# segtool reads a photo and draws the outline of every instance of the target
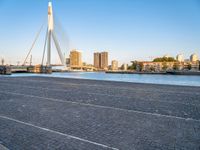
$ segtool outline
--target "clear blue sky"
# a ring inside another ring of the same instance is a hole
[[[132,60],[149,60],[150,57],[161,56],[167,54],[174,56],[179,53],[185,54],[184,55],[187,59],[191,53],[197,53],[200,57],[200,0],[52,0],[54,12],[56,19],[56,31],[61,40],[60,42],[64,51],[68,56],[70,48],[71,49],[75,48],[83,51],[83,60],[89,63],[93,63],[93,52],[98,51],[109,51],[110,60],[115,59],[119,60],[122,63],[128,63]],[[15,63],[18,61],[22,61],[31,45],[32,42],[42,23],[47,20],[47,10],[48,0],[0,0],[0,58],[4,57],[8,62]],[[33,58],[35,62],[40,62],[43,49],[43,44],[45,33],[45,28],[35,48],[33,50]],[[56,53],[53,51],[53,61],[58,63]]]

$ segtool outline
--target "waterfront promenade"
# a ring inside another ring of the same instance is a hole
[[[5,77],[0,77],[0,148],[2,147],[14,150],[29,149],[44,149],[91,150],[101,149],[140,150],[146,149],[150,150],[161,149],[175,150],[173,149],[200,150],[200,87],[179,86],[165,85],[141,84],[120,82],[100,81],[77,79],[68,79],[44,77],[17,77],[13,78]]]

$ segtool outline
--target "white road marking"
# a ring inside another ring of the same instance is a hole
[[[92,107],[99,108],[109,109],[121,111],[126,112],[136,113],[138,114],[149,115],[159,117],[161,117],[175,119],[187,121],[191,121],[200,122],[200,120],[195,119],[191,118],[186,118],[174,116],[160,114],[154,113],[145,112],[141,111],[131,110],[120,108],[113,107],[107,106],[98,105],[85,103],[76,102],[64,100],[59,99],[49,98],[37,96],[24,94],[11,92],[1,91],[0,92],[0,93],[4,93],[16,95],[20,95],[20,96],[36,98],[43,99],[56,102],[67,103],[75,104],[79,105]]]
[[[8,148],[7,148],[1,144],[0,145],[0,150],[8,150]]]
[[[29,126],[42,130],[56,134],[67,137],[68,138],[76,139],[77,140],[88,143],[98,146],[105,148],[108,148],[114,150],[119,150],[119,149],[112,147],[102,144],[88,140],[82,138],[67,134],[53,130],[46,128],[42,127],[29,123],[28,123],[18,120],[8,117],[0,115],[0,118],[7,120],[13,121],[17,123],[23,124],[24,125]]]
[[[166,101],[156,100],[142,99],[142,101],[147,102],[157,102],[171,104],[179,104],[187,106],[189,105],[190,106],[200,106],[200,104],[186,104],[179,101]],[[64,89],[59,89],[47,88],[43,88],[33,87],[25,85],[20,85],[21,87],[30,88],[28,89],[44,90],[54,91],[69,92],[75,92],[72,90],[68,89],[62,90]],[[91,92],[83,92],[75,91],[76,93],[80,93],[94,95],[108,96],[111,97],[122,98],[125,96],[118,96],[110,94],[97,93]],[[10,86],[11,84],[13,87],[13,84],[7,83],[1,83],[1,85],[6,85]],[[126,98],[130,99],[133,97],[127,96],[126,97]],[[148,93],[152,93],[150,92],[145,92]],[[15,85],[15,86],[19,86],[19,85]]]

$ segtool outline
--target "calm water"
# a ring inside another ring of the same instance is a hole
[[[160,84],[179,85],[199,86],[200,86],[200,76],[183,76],[165,75],[147,75],[129,74],[108,74],[104,73],[88,72],[73,72],[71,73],[54,73],[50,75],[40,74],[14,74],[10,77],[32,76],[41,76],[54,77],[69,78],[88,79],[100,80],[115,81],[131,82],[138,83],[147,83]]]

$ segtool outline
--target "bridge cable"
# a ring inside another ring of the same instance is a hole
[[[43,65],[44,59],[46,48],[48,35],[48,28],[47,28],[45,40],[44,48],[43,52],[42,61],[41,65]]]
[[[24,61],[23,65],[25,66],[27,60],[33,48],[34,47],[37,40],[43,28],[44,24],[43,23],[35,38],[33,43],[32,44],[30,49]]]

